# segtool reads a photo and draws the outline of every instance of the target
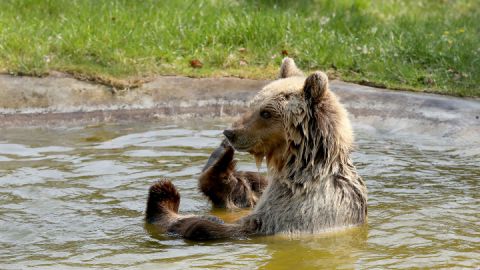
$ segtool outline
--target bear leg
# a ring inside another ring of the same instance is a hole
[[[212,153],[199,178],[199,188],[212,202],[214,207],[223,208],[234,208],[253,207],[267,185],[267,181],[265,177],[255,172],[248,172],[236,171],[236,160],[234,160],[234,149],[225,139]]]

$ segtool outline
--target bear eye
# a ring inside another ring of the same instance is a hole
[[[265,119],[267,119],[271,118],[271,113],[265,110],[263,110],[260,112],[260,116]]]

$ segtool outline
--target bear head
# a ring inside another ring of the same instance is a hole
[[[224,134],[236,150],[248,152],[254,155],[258,166],[265,157],[270,172],[283,174],[284,178],[291,184],[303,185],[328,173],[334,173],[348,156],[352,146],[353,135],[347,113],[333,92],[330,91],[328,78],[325,73],[318,71],[313,73],[307,77],[297,68],[293,60],[285,57],[281,65],[279,78],[267,85],[255,96],[250,105],[250,110],[234,123],[231,129],[225,130]]]

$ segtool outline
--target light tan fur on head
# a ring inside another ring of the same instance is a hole
[[[348,155],[352,147],[353,136],[346,110],[341,106],[336,97],[328,88],[328,78],[324,72],[315,72],[306,78],[298,76],[301,72],[290,58],[283,59],[280,73],[282,78],[271,83],[262,89],[251,102],[251,112],[245,115],[233,127],[231,142],[239,151],[247,151],[255,155],[256,159],[267,158],[267,165],[272,172],[285,174],[285,179],[291,179],[289,184],[298,185],[306,185],[320,174],[325,174],[339,169],[336,164]]]
[[[279,78],[286,78],[296,76],[302,76],[304,75],[302,71],[299,69],[297,67],[293,59],[286,57],[282,60],[282,64],[280,69]]]

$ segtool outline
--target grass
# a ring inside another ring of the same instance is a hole
[[[305,70],[326,70],[332,75],[344,80],[396,89],[406,89],[460,96],[480,97],[480,1],[452,0],[386,0],[382,1],[354,0],[328,1],[324,0],[274,1],[232,0],[228,1],[172,0],[167,1],[61,0],[1,0],[0,5],[0,71],[9,73],[41,76],[53,70],[71,73],[87,79],[97,78],[106,83],[121,79],[128,83],[159,74],[175,74],[193,76],[235,76],[255,78],[271,78],[276,75],[279,63],[287,52]],[[197,59],[203,64],[203,68],[192,68],[189,61]]]

